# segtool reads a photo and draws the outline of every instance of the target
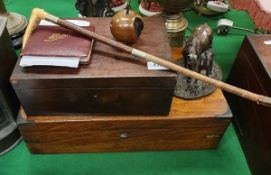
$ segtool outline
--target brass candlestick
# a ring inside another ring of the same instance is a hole
[[[12,12],[8,12],[5,7],[3,0],[0,0],[0,16],[4,16],[4,17],[8,18],[6,26],[12,42],[12,45],[16,48],[20,47],[22,43],[22,37],[24,33],[25,29],[27,25],[27,20],[24,16],[17,13]]]
[[[185,30],[188,26],[188,21],[183,17],[182,13],[173,14],[163,13],[163,16],[166,20],[165,25],[167,30],[169,41],[170,39],[170,44],[172,48],[177,47],[182,47],[183,45]]]
[[[163,16],[166,20],[166,25],[167,31],[170,41],[171,46],[174,47],[182,47],[183,45],[183,41],[185,29],[188,27],[188,22],[184,17],[181,11],[190,6],[194,1],[192,0],[157,0],[163,10]]]

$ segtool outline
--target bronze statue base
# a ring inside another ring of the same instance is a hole
[[[190,77],[185,76],[182,74],[178,73],[176,86],[174,91],[174,95],[183,99],[187,99],[190,100],[206,96],[212,93],[212,92],[217,88],[212,85],[210,85],[199,80],[196,80],[192,78],[190,78],[190,82],[188,82],[189,78]],[[222,73],[221,69],[218,64],[214,61],[211,75],[208,77],[213,78],[219,80],[223,79],[222,78]],[[181,60],[178,64],[183,66],[183,60]],[[204,73],[204,71],[200,72],[203,73]]]

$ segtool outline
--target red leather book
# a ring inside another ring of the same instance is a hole
[[[55,66],[74,67],[79,64],[88,64],[90,61],[92,49],[94,41],[79,34],[59,26],[47,24],[48,25],[39,25],[33,32],[28,42],[23,50],[21,54],[21,60],[20,65],[24,67],[31,66]],[[95,30],[94,26],[84,26],[83,28],[90,30]],[[69,63],[74,63],[73,66]],[[85,21],[80,21],[83,22],[89,22]]]

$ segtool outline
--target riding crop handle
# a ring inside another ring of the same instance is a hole
[[[257,94],[251,92],[231,85],[225,83],[221,81],[216,80],[203,75],[180,66],[165,60],[142,51],[131,47],[111,39],[102,36],[92,31],[87,30],[78,26],[67,21],[62,20],[57,17],[50,14],[41,9],[35,8],[32,12],[28,27],[27,28],[25,33],[26,37],[24,37],[23,43],[25,45],[31,33],[36,26],[40,19],[44,19],[79,33],[89,38],[92,38],[105,44],[124,51],[129,53],[134,56],[142,58],[148,61],[151,61],[165,67],[175,71],[183,74],[189,77],[197,79],[212,85],[230,93],[232,93],[246,99],[254,101],[261,105],[265,105],[266,106],[271,107],[271,98]]]

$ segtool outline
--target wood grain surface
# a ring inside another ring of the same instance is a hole
[[[146,64],[145,60],[140,60],[134,57],[129,54],[96,41],[94,48],[94,52],[91,64],[85,66],[81,66],[80,69],[58,68],[39,67],[27,69],[21,67],[17,65],[15,68],[11,79],[15,81],[22,79],[30,80],[35,79],[39,79],[43,80],[50,79],[69,79],[86,77],[84,78],[111,77],[167,77],[174,76],[174,73],[170,71],[148,71],[146,68]],[[152,17],[148,18],[144,18],[145,27],[138,41],[130,46],[147,52],[167,60],[171,60],[171,50],[167,36],[165,25],[162,17]],[[95,32],[109,39],[114,39],[110,31],[110,18],[88,18],[91,24],[95,26]]]
[[[146,62],[133,57],[128,54],[96,41],[91,63],[78,69],[63,68],[41,67],[22,68],[17,64],[11,77],[11,81],[14,88],[27,115],[65,115],[78,113],[83,114],[94,113],[108,115],[108,114],[121,115],[168,115],[169,110],[176,81],[176,73],[169,71],[151,71],[147,69]],[[133,46],[134,47],[147,51],[153,54],[166,59],[171,59],[171,52],[164,23],[162,17],[144,18],[145,27],[140,38]],[[95,26],[97,33],[109,38],[114,39],[110,32],[110,18],[89,18],[91,24]]]
[[[28,147],[32,153],[64,153],[87,152],[103,152],[126,151],[173,150],[186,149],[211,149],[217,146],[231,119],[231,114],[226,101],[220,89],[218,89],[211,95],[205,98],[189,101],[174,98],[169,116],[94,116],[96,115],[85,116],[27,116],[22,108],[17,121],[20,131],[24,138]]]

